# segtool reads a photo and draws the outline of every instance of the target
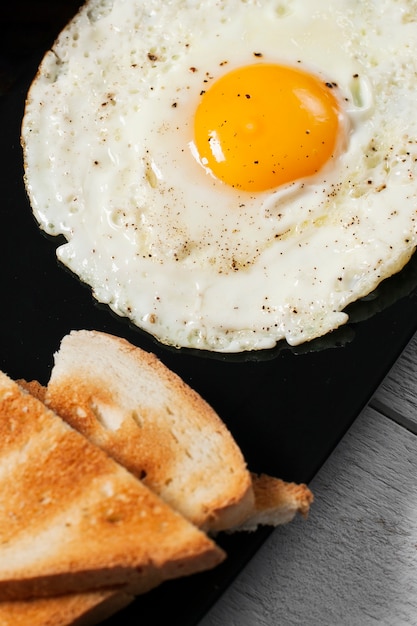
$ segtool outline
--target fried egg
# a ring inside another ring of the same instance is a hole
[[[325,334],[348,321],[345,306],[369,293],[384,279],[403,268],[416,247],[417,75],[415,2],[404,0],[339,0],[334,2],[293,0],[89,0],[60,34],[51,51],[47,51],[28,94],[22,129],[26,187],[36,221],[50,235],[64,235],[65,243],[57,247],[57,258],[91,288],[95,298],[166,344],[222,352],[269,349],[283,339],[293,346]]]

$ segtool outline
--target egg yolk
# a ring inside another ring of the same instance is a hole
[[[194,120],[194,140],[200,162],[217,178],[233,187],[248,191],[264,191],[315,174],[333,156],[339,132],[339,105],[334,93],[334,84],[325,82],[318,77],[294,67],[260,63],[239,68],[224,75],[203,92]]]

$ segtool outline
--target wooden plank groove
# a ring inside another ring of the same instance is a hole
[[[401,413],[391,406],[389,406],[384,402],[375,397],[370,401],[369,406],[372,408],[395,422],[399,425],[408,430],[411,434],[417,435],[417,419],[412,419]]]

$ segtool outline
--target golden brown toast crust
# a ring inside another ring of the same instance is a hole
[[[21,387],[27,391],[36,398],[44,403],[47,388],[38,381],[37,380],[27,381],[23,379],[19,379],[15,381]]]
[[[123,592],[101,590],[93,592],[89,592],[53,597],[18,601],[0,602],[0,626],[89,626],[97,623],[109,617],[126,606],[133,601],[134,597]]]

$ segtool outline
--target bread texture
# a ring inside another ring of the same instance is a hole
[[[113,587],[129,595],[142,593],[168,579],[189,574],[213,567],[223,560],[225,554],[206,535],[174,511],[129,472],[67,424],[40,401],[7,377],[4,373],[0,373],[0,601],[21,600]]]
[[[166,502],[199,527],[208,531],[220,531],[239,524],[253,510],[254,500],[251,477],[240,449],[225,425],[211,407],[191,388],[152,354],[132,345],[123,339],[100,332],[82,330],[72,332],[64,337],[57,352],[45,398],[48,405],[72,426],[124,466]]]
[[[293,520],[296,515],[300,514],[305,518],[307,517],[314,497],[307,485],[287,482],[280,479],[264,474],[252,474],[252,481],[255,497],[255,502],[253,510],[241,524],[233,528],[229,528],[229,532],[238,531],[254,531],[260,526],[276,526],[288,523]]]
[[[15,601],[0,602],[0,626],[92,626],[113,615],[133,601],[134,597],[123,592],[108,590],[98,590],[93,592],[77,593],[55,597]]]

